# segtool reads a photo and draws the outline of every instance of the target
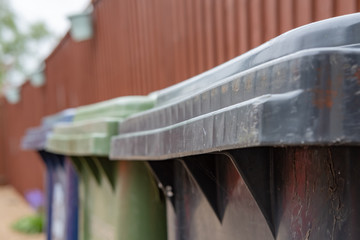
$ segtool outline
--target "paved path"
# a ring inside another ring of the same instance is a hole
[[[3,240],[44,240],[45,238],[44,234],[28,235],[23,234],[15,232],[12,230],[11,226],[14,222],[22,217],[30,215],[33,213],[33,210],[29,207],[25,201],[12,187],[8,186],[1,186],[0,189],[0,239]]]

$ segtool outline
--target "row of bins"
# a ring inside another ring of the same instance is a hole
[[[359,239],[360,209],[358,205],[360,198],[360,147],[360,14],[352,14],[307,25],[284,34],[226,63],[181,83],[145,96],[128,96],[67,110],[45,119],[40,127],[29,129],[23,141],[23,148],[38,151],[47,168],[47,239],[102,239],[124,239],[129,240],[152,239],[187,240],[216,239]]]

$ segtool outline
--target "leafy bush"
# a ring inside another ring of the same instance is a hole
[[[12,226],[12,228],[16,231],[23,233],[30,234],[40,233],[43,232],[44,222],[44,218],[42,214],[34,214],[36,215],[29,216],[22,218],[14,223]]]

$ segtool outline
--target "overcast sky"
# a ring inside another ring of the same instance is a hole
[[[82,12],[89,4],[90,0],[30,0],[9,0],[11,5],[16,12],[20,20],[27,22],[32,22],[40,20],[45,22],[53,32],[57,35],[63,35],[67,31],[69,27],[69,23],[66,16],[76,13]]]
[[[50,31],[56,36],[56,38],[50,39],[45,42],[42,42],[41,46],[37,46],[36,50],[37,56],[31,56],[31,60],[26,60],[24,68],[29,72],[34,72],[39,67],[41,63],[52,51],[59,41],[69,29],[70,25],[67,16],[83,12],[90,3],[90,0],[14,0],[8,0],[8,2],[14,11],[18,18],[18,22],[22,28],[26,28],[27,25],[38,21],[41,21],[45,23]],[[9,75],[9,81],[16,85],[20,85],[24,82],[25,78],[23,75],[16,72],[14,72]]]

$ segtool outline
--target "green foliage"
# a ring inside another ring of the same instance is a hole
[[[25,217],[19,220],[12,225],[12,228],[16,231],[23,233],[30,234],[40,233],[43,231],[44,225],[44,218],[42,214],[35,214],[37,215],[29,216]]]
[[[49,34],[49,32],[44,24],[40,22],[38,22],[31,25],[29,35],[30,35],[32,39],[39,40],[40,40],[48,36]]]
[[[0,88],[6,79],[8,71],[16,71],[21,73],[26,74],[24,67],[24,57],[30,56],[35,53],[31,50],[31,44],[38,43],[43,40],[51,36],[50,32],[49,32],[44,24],[40,22],[34,23],[26,27],[26,30],[20,27],[15,14],[9,6],[6,0],[0,0]]]

